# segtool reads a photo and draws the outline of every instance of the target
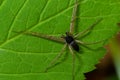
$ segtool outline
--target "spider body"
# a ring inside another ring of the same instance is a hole
[[[75,40],[74,39],[72,35],[71,35],[67,32],[66,31],[66,36],[64,38],[67,44],[71,46],[75,51],[79,52],[79,47]]]

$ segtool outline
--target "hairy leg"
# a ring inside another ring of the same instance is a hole
[[[73,34],[74,32],[75,22],[76,18],[77,10],[78,5],[77,0],[75,0],[75,5],[73,9],[71,21],[70,26],[70,33]]]
[[[54,65],[56,62],[61,56],[64,52],[67,46],[67,44],[65,44],[61,51],[50,63],[47,67],[46,66],[45,72],[47,72],[47,70],[53,66],[54,66]]]
[[[65,40],[63,38],[59,37],[57,37],[45,34],[36,32],[32,32],[20,31],[21,32],[14,31],[15,33],[19,33],[23,34],[37,37],[49,40],[61,43],[65,43]]]
[[[107,39],[95,42],[88,43],[80,41],[81,40],[75,40],[77,43],[86,45],[90,45],[100,43],[106,40]]]
[[[98,20],[94,23],[88,28],[85,30],[81,32],[76,35],[75,34],[75,38],[77,38],[87,34],[92,30],[95,26],[96,25],[103,20],[102,19],[102,18]]]
[[[70,52],[72,55],[72,80],[75,80],[75,55],[70,45],[69,47]]]

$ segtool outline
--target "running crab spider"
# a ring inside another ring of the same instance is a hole
[[[95,25],[99,23],[102,19],[97,20],[97,21],[90,26],[90,27],[83,31],[75,35],[72,34],[74,34],[75,22],[77,10],[78,5],[78,1],[76,0],[75,0],[75,4],[73,9],[71,21],[70,25],[70,29],[68,33],[67,31],[65,36],[64,34],[63,36],[59,38],[52,36],[47,35],[45,34],[34,32],[23,32],[24,34],[38,37],[54,41],[59,42],[64,44],[63,48],[62,49],[58,55],[51,61],[47,67],[46,66],[45,72],[47,72],[50,67],[52,67],[61,56],[64,52],[66,48],[67,47],[68,47],[70,52],[72,55],[72,62],[73,60],[72,65],[72,77],[73,79],[72,80],[76,79],[75,78],[75,55],[74,51],[80,52],[79,51],[79,45],[78,44],[88,45],[86,44],[90,45],[88,44],[93,44],[97,43],[102,42],[102,41],[90,43],[86,43],[76,39],[79,37],[79,39],[82,35],[86,35],[87,34],[92,30]]]

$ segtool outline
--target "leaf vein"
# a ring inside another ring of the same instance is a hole
[[[16,16],[15,14],[14,16],[9,27],[8,33],[6,39],[7,40],[8,40],[13,27],[14,23],[15,22],[17,17],[19,14],[21,10],[25,5],[28,0],[24,0],[26,1],[22,4],[24,5],[21,5],[20,9],[19,7],[17,14],[16,12]]]
[[[5,2],[5,0],[3,0],[0,5],[0,9],[1,7]]]
[[[39,23],[42,19],[42,15],[43,16],[46,9],[50,1],[51,0],[48,0],[43,8],[41,13],[40,14],[39,19]]]

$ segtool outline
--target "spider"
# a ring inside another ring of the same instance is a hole
[[[64,45],[62,49],[58,55],[52,60],[46,68],[45,72],[47,72],[49,68],[55,64],[56,62],[61,56],[64,52],[66,48],[67,47],[68,47],[70,52],[72,55],[72,80],[76,79],[75,78],[75,55],[74,51],[79,52],[79,45],[77,44],[81,44],[85,45],[89,44],[93,44],[101,42],[102,41],[90,43],[86,43],[76,39],[79,37],[79,38],[83,35],[85,35],[91,31],[95,25],[99,23],[102,19],[97,20],[97,21],[90,26],[90,27],[83,31],[75,35],[73,35],[74,33],[75,23],[77,10],[78,4],[78,0],[75,0],[74,8],[73,9],[71,21],[70,25],[70,29],[69,32],[66,32],[66,35],[63,35],[59,38],[57,38],[57,37],[44,34],[35,32],[24,32],[24,34],[30,35],[46,39],[54,41],[61,43],[65,44]]]

